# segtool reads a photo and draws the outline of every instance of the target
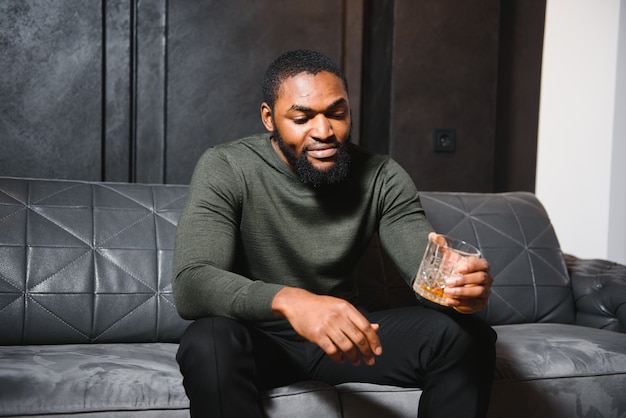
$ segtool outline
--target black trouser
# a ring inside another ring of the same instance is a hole
[[[409,387],[419,387],[423,389],[419,405],[419,417],[486,417],[495,361],[495,332],[481,321],[470,316],[454,313],[444,313],[424,307],[409,307],[365,314],[370,322],[381,324],[378,333],[384,353],[377,357],[374,366],[335,363],[318,347],[297,335],[286,321],[249,325],[221,317],[213,317],[196,320],[189,327],[182,338],[177,357],[184,379],[184,387],[189,398],[192,417],[262,417],[258,391],[305,380],[316,380],[334,384],[345,382],[367,382]]]

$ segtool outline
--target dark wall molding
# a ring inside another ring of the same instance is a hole
[[[363,64],[362,88],[364,100],[362,104],[361,144],[374,152],[389,154],[391,130],[392,69],[393,61],[394,11],[395,4],[394,0],[367,1],[364,16],[364,27],[369,29],[363,33],[364,39]]]
[[[144,183],[164,183],[166,179],[165,172],[167,168],[165,154],[166,150],[167,96],[168,89],[167,80],[167,57],[169,40],[167,31],[168,13],[168,2],[164,0],[156,0],[148,2],[137,2],[135,14],[133,59],[134,79],[133,87],[134,105],[135,136],[131,139],[134,147],[132,181]]]
[[[135,79],[133,59],[135,32],[134,28],[135,2],[106,0],[102,2],[103,8],[103,20],[102,24],[104,45],[102,49],[103,55],[103,90],[102,139],[103,155],[101,179],[109,181],[125,182],[132,179],[132,162],[134,153],[133,146],[135,134],[134,101],[134,83]]]
[[[494,191],[499,192],[521,190],[535,192],[535,171],[537,155],[537,137],[539,118],[539,105],[544,28],[546,0],[510,0],[502,2],[501,13],[499,58],[497,110],[494,163]]]

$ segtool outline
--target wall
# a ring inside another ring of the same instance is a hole
[[[392,76],[391,117],[389,154],[408,170],[419,189],[479,192],[491,191],[493,187],[494,152],[495,140],[500,2],[496,0],[482,0],[471,2],[451,0],[396,0],[396,9],[393,44],[395,53]],[[456,136],[456,152],[451,154],[433,152],[433,132],[439,128],[454,129]]]
[[[507,0],[500,3],[501,9],[498,60],[498,73],[494,167],[494,191],[499,192],[518,190],[534,192],[535,188],[535,170],[537,151],[537,139],[543,39],[545,14],[545,0]]]
[[[59,2],[51,6],[39,7],[23,1],[1,1],[0,6],[0,93],[0,170],[3,174],[45,177],[68,177],[79,173],[85,178],[100,178],[101,139],[102,133],[100,119],[102,105],[101,101],[102,55],[101,43],[100,6],[94,2]]]
[[[617,76],[615,88],[615,111],[611,165],[611,189],[609,217],[609,234],[607,258],[626,264],[626,166],[624,162],[626,158],[626,5],[621,1],[619,13],[619,26]]]
[[[0,1],[0,97],[0,175],[159,183],[187,183],[199,154],[210,146],[264,130],[259,115],[263,71],[273,58],[286,50],[298,48],[318,49],[342,65],[351,85],[355,123],[359,127],[360,84],[363,0],[294,0],[286,2],[242,0],[134,1],[123,0],[31,2],[20,0]]]
[[[564,251],[583,258],[606,258],[626,264],[625,226],[626,208],[626,167],[624,163],[626,136],[625,122],[626,80],[626,31],[625,6],[618,0],[548,0],[547,4],[541,94],[536,193],[548,210]]]
[[[0,0],[0,62],[4,70],[0,74],[0,175],[159,183],[187,183],[199,154],[209,146],[262,130],[258,114],[261,74],[271,59],[287,49],[306,47],[320,50],[341,64],[349,78],[355,140],[371,149],[391,155],[401,163],[422,190],[488,191],[533,188],[540,56],[544,0],[439,0],[323,0],[315,1],[231,0],[144,1],[110,0],[60,0],[52,2]],[[457,151],[452,154],[433,153],[433,130],[452,127],[457,133]]]
[[[380,54],[372,56],[367,54],[363,74],[363,93],[370,100],[363,103],[362,143],[371,149],[389,154],[407,170],[420,190],[491,191],[493,187],[493,169],[499,26],[500,9],[498,0],[486,0],[470,3],[454,0],[443,0],[436,2],[425,0],[394,0],[368,3],[370,20],[364,26],[375,28],[372,45],[380,50]],[[456,135],[456,151],[452,153],[435,153],[433,149],[433,134],[438,128],[453,129]]]

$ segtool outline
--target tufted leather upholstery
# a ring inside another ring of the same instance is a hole
[[[449,234],[478,246],[489,263],[494,282],[492,294],[487,309],[479,314],[492,325],[543,322],[573,323],[575,318],[571,284],[557,238],[544,208],[532,193],[483,194],[461,193],[421,192],[421,199],[428,218],[437,232]],[[357,275],[360,281],[361,297],[370,309],[379,309],[400,305],[407,305],[416,303],[414,294],[393,268],[389,259],[376,248],[379,244],[376,240],[363,260]]]
[[[455,236],[478,246],[489,263],[494,283],[488,307],[480,315],[493,325],[543,322],[574,323],[574,305],[570,280],[556,235],[545,210],[534,194],[517,192],[500,194],[432,193],[423,196],[422,200],[429,219],[437,231]]]
[[[178,317],[172,300],[170,279],[175,227],[187,193],[186,186],[128,184],[0,178],[0,416],[128,416],[157,417],[188,416],[188,405],[175,357],[177,342],[188,323]],[[588,327],[626,331],[626,267],[598,260],[568,259],[569,275],[549,218],[536,198],[530,193],[487,194],[422,192],[422,203],[435,229],[477,244],[490,262],[495,281],[489,307],[481,314],[498,332],[496,373],[489,417],[549,416],[559,418],[578,416],[624,417],[626,407],[622,394],[626,385],[626,335]],[[333,386],[317,382],[303,382],[261,393],[265,414],[270,417],[316,416],[416,416],[420,390],[358,383]],[[363,304],[372,309],[420,303],[375,240],[356,271]]]
[[[626,333],[626,279],[626,266],[604,260],[595,259],[591,260],[582,260],[568,255],[566,260],[573,284],[573,291],[577,306],[576,317],[577,324]]]
[[[149,342],[178,340],[187,325],[176,313],[171,292],[171,263],[176,223],[186,197],[187,188],[180,186],[116,184],[1,178],[0,183],[0,308],[0,345],[100,342]]]
[[[177,341],[187,324],[176,313],[171,294],[171,261],[176,223],[187,194],[187,186],[129,184],[0,178],[0,321],[3,331],[0,335],[0,344],[30,344],[92,342],[131,342]],[[490,263],[495,281],[488,308],[481,314],[490,324],[548,322],[573,323],[575,319],[572,285],[556,236],[543,207],[534,195],[528,193],[487,194],[422,192],[421,198],[428,217],[437,231],[456,236],[479,246]],[[356,272],[363,302],[370,310],[418,303],[375,239]],[[588,308],[578,314],[578,320],[595,326],[600,318],[611,321],[610,329],[624,329],[626,310],[621,302],[607,310],[613,291],[601,290],[600,282],[623,289],[624,283],[612,274],[624,266],[608,266],[600,274],[588,264],[572,270],[577,280],[574,288],[578,303]],[[617,312],[621,305],[622,326],[618,325]]]

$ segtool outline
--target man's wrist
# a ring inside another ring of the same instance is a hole
[[[306,292],[302,289],[297,288],[293,287],[285,286],[277,292],[272,300],[271,308],[275,316],[280,319],[284,319],[287,318],[287,311],[289,307],[293,302],[294,298],[297,298],[299,293]]]

